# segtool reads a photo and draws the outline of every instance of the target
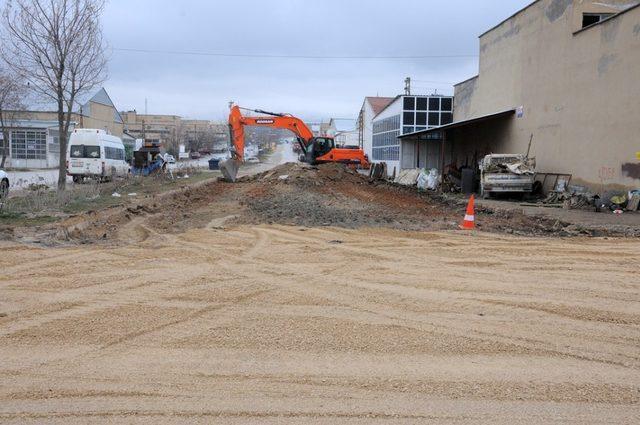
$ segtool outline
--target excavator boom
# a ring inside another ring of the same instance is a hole
[[[301,119],[287,114],[280,114],[257,110],[251,110],[266,116],[253,117],[243,116],[240,107],[236,105],[231,108],[229,119],[229,125],[232,145],[231,152],[231,158],[220,163],[220,168],[226,180],[235,182],[239,168],[244,159],[245,136],[244,131],[245,126],[267,127],[285,129],[294,133],[297,137],[307,162],[313,163],[332,162],[338,162],[350,164],[357,164],[364,168],[369,168],[368,160],[361,149],[336,149],[332,138],[314,138],[313,132],[309,128]]]

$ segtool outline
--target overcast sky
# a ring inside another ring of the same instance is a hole
[[[121,0],[110,0],[103,18],[104,33],[110,47],[109,80],[104,84],[119,109],[144,111],[147,97],[149,113],[174,114],[192,118],[219,120],[226,119],[228,101],[233,100],[241,106],[292,113],[310,121],[331,117],[355,118],[365,96],[393,96],[402,93],[406,76],[414,78],[413,93],[452,93],[452,84],[477,74],[478,35],[528,4],[530,0],[283,0],[269,1]],[[257,55],[342,57],[338,59],[233,57],[178,54],[168,52],[192,52],[237,55]],[[467,56],[465,57],[402,59],[347,59],[343,57],[438,56]],[[136,49],[164,52],[152,53],[124,51],[119,49]]]

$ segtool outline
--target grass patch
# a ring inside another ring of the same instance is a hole
[[[26,214],[22,213],[8,212],[0,210],[0,225],[17,226],[26,227],[33,226],[37,226],[47,224],[54,222],[59,219],[56,217],[45,215],[30,217]]]
[[[218,174],[191,169],[179,171],[180,175],[188,174],[189,178],[173,178],[168,174],[164,174],[147,177],[130,177],[112,182],[104,183],[93,181],[68,186],[67,190],[60,192],[44,186],[34,186],[30,189],[15,195],[6,200],[0,211],[0,224],[19,226],[34,226],[51,223],[71,215],[100,210],[111,207],[128,204],[134,202],[139,202],[146,197],[177,189],[210,179],[217,178]],[[112,196],[115,192],[120,196]]]

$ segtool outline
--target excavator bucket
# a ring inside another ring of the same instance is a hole
[[[219,167],[222,173],[224,178],[229,182],[236,182],[237,176],[241,163],[238,159],[230,158],[219,163]]]

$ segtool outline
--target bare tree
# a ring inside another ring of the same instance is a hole
[[[194,137],[189,139],[189,147],[191,151],[198,151],[202,150],[213,151],[213,147],[215,139],[215,133],[211,126],[206,127],[208,128],[202,129],[194,130]]]
[[[3,30],[0,54],[9,67],[28,83],[31,88],[43,99],[55,102],[59,127],[60,153],[58,189],[63,191],[66,186],[66,155],[68,134],[75,103],[78,97],[91,90],[105,80],[106,60],[104,53],[106,47],[103,40],[100,18],[104,5],[104,0],[8,0],[3,12]]]
[[[0,168],[4,168],[7,154],[9,150],[10,128],[15,125],[15,121],[19,113],[25,109],[23,100],[26,90],[25,85],[17,78],[13,75],[7,72],[6,68],[0,67],[0,129],[3,137],[1,149],[2,151],[2,157],[0,161]]]
[[[178,158],[179,154],[179,150],[180,144],[184,141],[186,129],[184,124],[181,120],[176,125],[172,130],[165,144],[165,148],[167,152],[177,158]]]

